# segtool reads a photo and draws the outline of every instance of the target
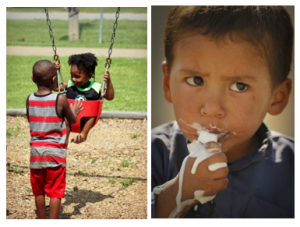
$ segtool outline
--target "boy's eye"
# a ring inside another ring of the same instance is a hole
[[[248,87],[246,84],[238,82],[234,83],[230,86],[231,91],[232,90],[238,92],[245,91]]]
[[[187,83],[193,86],[199,86],[203,85],[203,80],[202,78],[198,76],[193,76],[195,77],[189,77],[186,79]]]

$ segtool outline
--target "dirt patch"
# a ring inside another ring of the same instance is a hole
[[[100,119],[97,125],[92,129],[86,142],[78,145],[74,144],[70,144],[68,148],[67,159],[67,177],[66,196],[62,200],[60,219],[147,219],[147,120],[111,119]],[[30,150],[29,141],[30,137],[29,132],[29,126],[25,117],[6,117],[6,161],[7,165],[6,180],[6,199],[7,219],[37,219],[34,199],[31,190],[29,174],[29,166]],[[49,198],[46,198],[46,205],[49,205]],[[70,139],[76,134],[71,133]]]

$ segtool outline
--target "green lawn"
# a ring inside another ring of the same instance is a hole
[[[44,8],[42,7],[7,7],[6,10],[8,12],[44,12]],[[121,7],[120,12],[121,13],[147,13],[147,7]],[[100,7],[79,7],[79,14],[80,12],[89,13],[100,13]],[[49,13],[54,12],[68,12],[64,10],[64,7],[48,7],[48,9]],[[104,13],[115,13],[117,7],[104,7]]]
[[[112,111],[147,111],[147,58],[116,58],[118,57],[112,59],[112,64],[110,70],[112,80],[115,92],[115,98],[111,101],[104,100],[103,110]],[[35,62],[42,59],[53,61],[52,56],[45,57],[11,56],[7,56],[6,61],[7,62],[6,69],[6,108],[25,108],[25,103],[27,96],[37,90],[36,86],[31,79],[32,67]],[[96,81],[101,83],[105,70],[104,66],[105,62],[105,57],[98,57],[98,65],[96,69]],[[69,80],[70,77],[69,72],[69,67],[67,63],[68,57],[60,57],[60,61],[62,66],[61,71],[65,81]]]
[[[113,28],[114,20],[104,20],[103,25],[102,43],[99,43],[99,33],[100,20],[79,20],[79,31],[80,39],[75,41],[68,41],[68,20],[55,20],[51,21],[51,25],[54,37],[55,44],[58,48],[61,47],[103,47],[108,48],[110,45]],[[52,42],[49,35],[49,29],[46,20],[7,20],[6,29],[6,45],[35,46],[52,46]],[[119,20],[115,35],[114,48],[124,48],[147,49],[147,21]]]

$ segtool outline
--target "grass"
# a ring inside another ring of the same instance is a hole
[[[128,178],[130,179],[123,179],[121,182],[121,183],[123,187],[127,187],[137,181],[133,178]]]
[[[13,172],[19,174],[23,173],[24,171],[25,170],[16,168],[10,167],[8,167],[8,171],[11,172]]]
[[[105,165],[107,168],[109,166],[111,161],[111,157],[109,157],[106,162]]]
[[[112,177],[110,178],[109,179],[109,183],[114,184],[115,184],[117,180],[115,179],[117,178]]]
[[[77,173],[77,175],[84,176],[89,175],[89,173],[88,173],[84,170],[81,171],[80,169]]]
[[[130,167],[130,168],[134,167],[134,163],[132,163],[130,158],[126,159],[123,159],[121,163],[121,166],[124,167]]]
[[[7,7],[6,10],[8,12],[44,12],[44,8],[42,7]],[[121,13],[147,13],[147,7],[121,7],[120,12]],[[87,13],[100,13],[100,7],[79,7],[79,14],[80,12]],[[48,9],[49,13],[54,12],[66,12],[68,11],[64,10],[64,7],[49,7]],[[104,7],[104,13],[115,13],[116,11],[116,7]]]
[[[115,94],[114,100],[110,101],[104,100],[103,106],[103,110],[108,111],[147,111],[147,58],[112,58],[112,64],[110,70],[111,78],[113,83]],[[27,56],[7,56],[6,63],[7,61],[6,84],[6,108],[25,108],[26,97],[37,90],[36,85],[31,81],[32,65],[38,60],[44,59],[52,61],[52,56],[45,57]],[[98,57],[98,66],[96,69],[96,81],[102,83],[105,59],[104,57]],[[60,57],[62,75],[65,81],[69,80],[69,67],[67,63],[67,57]]]
[[[17,136],[20,132],[20,127],[18,123],[15,125],[16,126],[12,128],[10,127],[6,129],[6,136],[8,137],[12,137]]]
[[[130,133],[131,139],[134,139],[138,137],[138,136],[142,136],[141,135],[140,133]]]
[[[98,47],[109,48],[113,29],[114,20],[104,20],[103,24],[102,43],[99,43],[99,32],[100,20],[89,20],[85,19],[79,21],[79,34],[80,38],[79,40],[69,41],[68,38],[69,31],[68,30],[68,20],[55,20],[51,21],[51,26],[53,33],[55,44],[59,50],[59,47]],[[48,25],[47,25],[46,20],[6,20],[6,30],[7,34],[6,39],[6,45],[25,46],[47,46],[52,47],[52,42],[50,38]],[[115,40],[113,48],[122,48],[143,49],[147,49],[147,21],[119,20],[115,35]]]
[[[108,179],[109,183],[114,184],[118,181],[119,182],[121,183],[123,187],[127,187],[134,183],[135,182],[137,181],[133,178],[127,178],[120,180],[116,179],[115,177],[112,177]]]

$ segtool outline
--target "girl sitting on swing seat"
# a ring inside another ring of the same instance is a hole
[[[68,99],[91,100],[97,100],[101,98],[101,84],[94,81],[89,81],[95,73],[95,68],[97,65],[97,59],[95,55],[91,53],[83,53],[85,54],[71,55],[68,61],[69,66],[71,66],[70,70],[71,78],[68,82],[64,82],[64,86],[68,89],[66,94]],[[70,141],[79,144],[80,143],[84,142],[87,138],[89,132],[93,125],[95,121],[95,117],[83,117],[81,120],[81,132],[74,138]],[[104,76],[104,80],[107,85],[107,87],[104,91],[103,97],[108,100],[113,100],[114,96],[114,91],[108,70]],[[71,129],[71,125],[67,122],[66,123],[67,136],[66,138],[67,144]],[[61,66],[56,62],[53,62],[58,70]],[[63,89],[62,83],[60,86],[61,90]]]

